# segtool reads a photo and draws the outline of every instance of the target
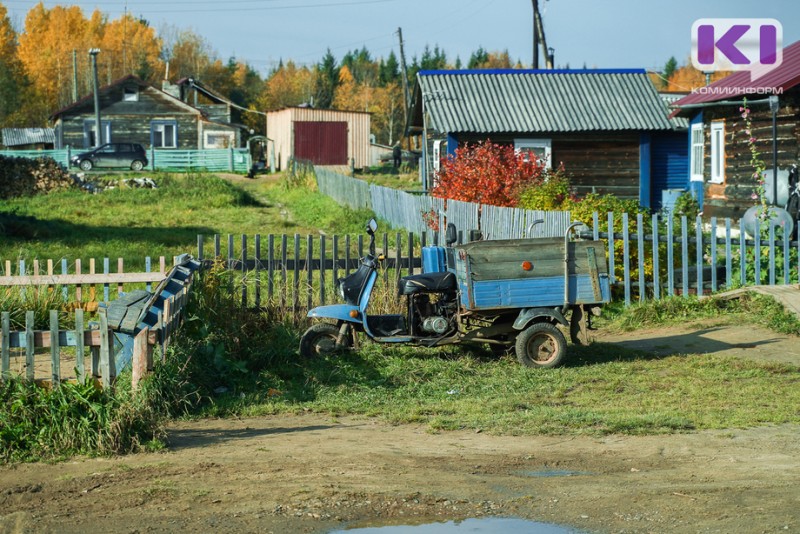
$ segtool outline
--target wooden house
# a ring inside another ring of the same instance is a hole
[[[210,120],[202,111],[159,89],[152,87],[133,75],[129,75],[99,90],[102,142],[131,142],[161,149],[200,149],[238,147],[240,143],[240,129],[233,125]],[[96,119],[94,105],[94,95],[90,94],[53,114],[50,118],[54,123],[56,147],[88,148],[95,145]]]
[[[778,169],[788,169],[800,156],[800,40],[784,48],[781,65],[762,76],[752,80],[750,71],[739,71],[707,86],[696,90],[674,103],[677,116],[687,118],[690,124],[687,142],[690,152],[689,173],[705,216],[741,217],[746,210],[758,202],[753,197],[757,190],[756,169],[752,162],[750,139],[755,138],[755,147],[767,169],[773,169],[773,154],[777,162]],[[787,186],[779,178],[778,202],[786,195]],[[746,98],[749,111],[750,129],[740,109],[745,105]],[[770,97],[777,97],[774,115],[770,105]],[[773,115],[776,128],[775,144],[773,145]],[[772,179],[768,171],[770,184],[767,189],[771,188]]]
[[[421,135],[423,154],[420,164],[423,187],[429,188],[442,160],[453,155],[458,146],[488,140],[500,144],[510,144],[546,159],[550,168],[564,167],[578,195],[594,192],[638,200],[642,206],[660,208],[663,188],[686,187],[684,175],[676,179],[674,161],[687,158],[684,134],[677,123],[668,121],[669,111],[644,70],[485,70],[420,71],[417,75],[407,130],[410,135]]]
[[[267,113],[266,137],[273,141],[276,163],[280,169],[286,169],[290,159],[295,159],[309,161],[317,165],[334,166],[352,166],[358,170],[369,166],[371,161],[370,134],[371,116],[368,112],[349,111],[303,107],[290,107]]]

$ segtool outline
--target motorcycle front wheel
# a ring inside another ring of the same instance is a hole
[[[306,330],[306,332],[301,337],[299,349],[300,356],[306,359],[312,359],[322,357],[352,347],[352,340],[350,336],[346,336],[343,341],[343,345],[337,346],[337,340],[339,336],[339,328],[332,324],[328,323],[316,323]]]

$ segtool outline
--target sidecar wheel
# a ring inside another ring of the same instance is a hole
[[[316,323],[306,330],[300,341],[299,352],[301,357],[307,359],[313,359],[335,353],[342,347],[336,347],[336,342],[339,335],[339,330],[335,325],[328,323]],[[348,348],[352,345],[351,339],[348,335],[344,342]]]
[[[566,356],[566,339],[557,327],[549,323],[536,323],[527,328],[518,335],[515,347],[518,361],[527,367],[542,368],[551,368],[560,365]]]

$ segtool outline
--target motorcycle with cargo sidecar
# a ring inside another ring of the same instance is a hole
[[[551,368],[562,364],[566,355],[566,338],[559,327],[567,328],[574,343],[587,344],[591,315],[599,313],[600,306],[610,301],[610,288],[602,241],[571,240],[570,236],[577,223],[570,225],[563,238],[539,238],[477,241],[456,245],[456,228],[448,223],[445,240],[446,246],[423,247],[423,272],[399,278],[397,292],[405,301],[403,314],[371,314],[370,305],[383,257],[375,252],[376,221],[371,219],[366,230],[370,238],[369,253],[361,259],[359,268],[336,283],[344,303],[315,307],[308,312],[308,317],[326,321],[313,324],[300,338],[301,357],[312,358],[342,350],[358,348],[359,333],[378,343],[400,343],[425,347],[434,347],[459,343],[487,344],[498,355],[514,350],[520,363],[529,367]]]

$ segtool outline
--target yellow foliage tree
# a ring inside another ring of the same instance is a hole
[[[306,67],[298,68],[293,61],[288,61],[285,66],[280,66],[269,78],[266,82],[263,90],[256,100],[256,109],[267,111],[298,105],[309,102],[311,95],[313,80],[313,73]]]

